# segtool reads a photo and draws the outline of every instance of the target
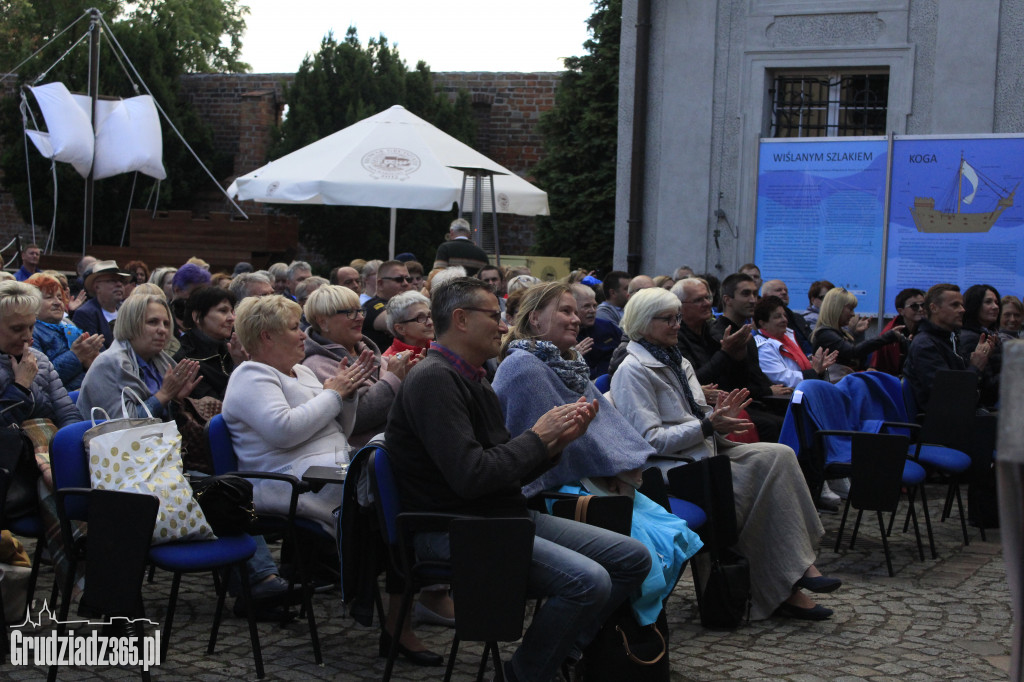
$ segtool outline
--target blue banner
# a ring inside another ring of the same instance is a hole
[[[1024,200],[1020,193],[1024,172],[1024,137],[1008,138],[959,138],[896,139],[894,143],[886,281],[886,307],[892,311],[894,297],[901,289],[913,287],[924,290],[938,282],[952,282],[964,288],[980,282],[995,287],[1001,295],[1011,294],[1020,297],[1024,292]]]
[[[859,138],[846,140],[761,141],[759,164],[755,258],[765,280],[780,279],[787,283],[790,294],[790,307],[798,312],[807,306],[806,292],[814,281],[826,279],[858,296],[858,314],[876,314],[881,280],[881,257],[884,235],[884,212],[887,160],[887,142],[883,139]]]

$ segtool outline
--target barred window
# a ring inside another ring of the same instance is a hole
[[[770,137],[822,137],[886,135],[886,128],[889,76],[887,72],[865,73],[781,73],[776,73],[769,93],[772,101]]]

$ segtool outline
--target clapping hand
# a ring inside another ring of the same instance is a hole
[[[593,337],[586,337],[577,343],[574,347],[581,355],[585,355],[593,348],[594,342]]]
[[[831,366],[835,363],[838,357],[838,350],[826,351],[824,347],[819,347],[811,358],[811,365],[816,374],[821,375]]]
[[[544,442],[552,456],[557,455],[567,444],[585,433],[588,426],[598,412],[598,404],[596,400],[589,402],[582,396],[578,401],[571,403],[554,407],[539,418],[531,429]]]
[[[335,376],[328,378],[324,383],[324,388],[335,391],[346,400],[356,393],[362,384],[370,375],[374,369],[374,354],[370,349],[365,349],[354,362],[350,363],[348,357],[342,360]]]
[[[752,329],[752,325],[748,323],[742,326],[735,332],[731,332],[732,327],[728,326],[724,332],[721,344],[722,350],[735,360],[741,360],[746,357],[747,347],[747,341],[750,337]]]
[[[983,332],[979,338],[978,345],[971,354],[970,359],[971,364],[979,370],[984,370],[989,360],[993,347],[993,341]]]
[[[199,362],[189,359],[183,359],[175,365],[169,368],[164,376],[162,386],[155,395],[163,406],[172,400],[182,400],[190,395],[202,380],[202,376],[198,374],[199,370]]]
[[[730,392],[720,392],[713,411],[709,416],[712,425],[717,432],[725,434],[734,433],[743,433],[753,426],[751,421],[736,416],[751,403],[748,389],[736,389]]]

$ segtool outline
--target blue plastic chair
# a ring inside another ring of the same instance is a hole
[[[237,458],[223,414],[217,414],[207,423],[206,430],[215,475],[233,474],[248,479],[278,480],[288,483],[292,489],[288,515],[259,514],[253,529],[255,533],[283,532],[294,551],[296,571],[301,583],[302,603],[307,620],[316,663],[320,665],[323,661],[315,616],[312,606],[312,585],[309,565],[312,559],[307,550],[319,543],[334,543],[334,539],[316,522],[296,515],[298,495],[310,490],[310,486],[296,477],[284,474],[250,471],[239,471]],[[289,580],[289,594],[294,588],[294,574]]]
[[[448,561],[417,560],[413,546],[413,538],[416,532],[447,532],[450,522],[460,516],[448,514],[403,513],[396,482],[388,453],[381,447],[370,455],[369,468],[370,482],[382,534],[389,549],[394,567],[405,583],[397,623],[404,623],[410,611],[415,593],[423,587],[438,584],[452,584],[452,566]],[[393,633],[390,638],[391,645],[381,682],[389,682],[398,652],[399,633]]]
[[[149,558],[157,567],[173,573],[172,587],[163,626],[162,658],[166,660],[181,577],[184,573],[213,572],[217,603],[207,653],[213,654],[222,616],[227,587],[226,573],[231,567],[238,567],[241,578],[243,596],[249,607],[247,616],[257,677],[262,679],[265,673],[258,632],[251,604],[249,583],[245,563],[256,551],[255,541],[248,534],[203,541],[174,542],[150,547]],[[55,489],[91,487],[88,464],[88,455],[83,444],[83,435],[93,425],[88,420],[60,428],[54,437],[51,447],[51,462]],[[58,497],[58,511],[63,523],[65,519],[88,520],[88,511],[84,500],[68,500],[64,505]],[[67,579],[61,607],[60,620],[66,620],[71,601],[69,597],[73,583],[76,548],[65,545],[72,566]]]
[[[77,402],[80,392],[79,390],[73,390],[68,392],[68,396],[73,403],[77,405]]]
[[[601,393],[607,393],[610,389],[610,374],[603,374],[594,379],[594,384],[597,389]]]

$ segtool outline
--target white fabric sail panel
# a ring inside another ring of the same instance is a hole
[[[127,99],[111,101],[101,100],[97,101],[97,117],[94,168],[94,179],[102,179],[127,172],[138,171],[159,180],[167,178],[162,162],[162,134],[158,112],[151,96],[143,95]]]
[[[88,103],[90,98],[72,95],[62,83],[57,82],[29,88],[36,99],[47,125],[48,132],[26,131],[36,147],[44,157],[72,164],[80,175],[87,177],[92,166],[95,142],[91,124]],[[83,110],[79,99],[84,99],[88,107]]]

